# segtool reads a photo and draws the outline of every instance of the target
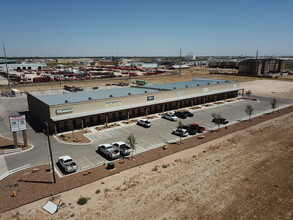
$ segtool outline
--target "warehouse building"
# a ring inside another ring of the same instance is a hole
[[[135,117],[144,116],[151,114],[160,113],[181,108],[222,100],[229,98],[237,97],[241,90],[243,95],[243,89],[239,88],[239,84],[235,81],[215,80],[196,78],[190,81],[162,84],[159,84],[103,90],[98,90],[82,92],[42,96],[35,96],[29,93],[27,95],[29,111],[35,118],[41,122],[47,121],[49,125],[51,133],[58,133],[70,130],[68,126],[68,121],[71,120],[74,129],[82,129],[86,127],[99,125],[124,120],[128,120]]]

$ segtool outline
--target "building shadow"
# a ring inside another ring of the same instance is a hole
[[[25,115],[26,119],[26,121],[33,130],[37,133],[45,133],[45,125],[44,121],[43,123],[39,121],[28,111],[23,111],[25,112],[17,112],[21,115]]]

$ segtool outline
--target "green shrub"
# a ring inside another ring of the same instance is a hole
[[[100,188],[99,190],[98,188],[95,193],[98,194],[101,192]]]
[[[84,197],[80,197],[77,202],[77,204],[82,205],[86,204],[88,200],[88,198]]]

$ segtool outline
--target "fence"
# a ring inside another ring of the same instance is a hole
[[[30,164],[28,164],[23,166],[22,166],[9,171],[6,173],[0,176],[0,181],[7,177],[8,176],[12,174],[20,171],[23,170],[30,168]]]

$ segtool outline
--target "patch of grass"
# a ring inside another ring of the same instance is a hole
[[[154,171],[158,171],[158,167],[156,166],[151,170]]]
[[[105,184],[105,182],[101,182],[101,184]]]
[[[82,205],[86,204],[88,200],[88,198],[84,197],[80,197],[77,202],[77,204]]]
[[[108,192],[111,190],[107,188],[103,191]]]
[[[97,194],[98,194],[102,191],[99,189],[98,189],[94,192]]]
[[[74,217],[76,215],[74,213],[70,215],[70,217]]]

